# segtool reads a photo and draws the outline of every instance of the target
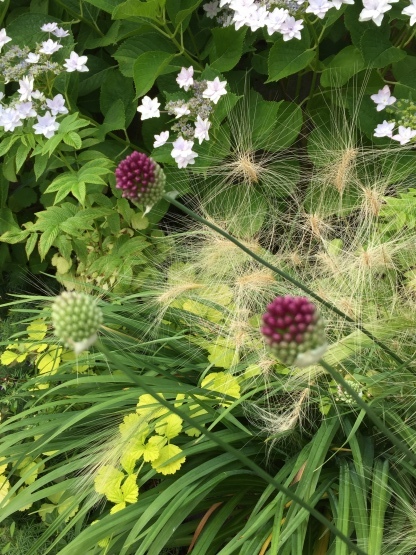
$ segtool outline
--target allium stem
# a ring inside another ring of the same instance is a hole
[[[237,239],[224,230],[207,220],[188,208],[180,202],[175,199],[172,193],[165,193],[163,198],[197,221],[209,227],[236,245],[244,252],[258,262],[294,285],[319,302],[324,306],[341,317],[345,320],[351,323],[382,349],[394,360],[399,364],[403,364],[405,362],[361,324],[350,317],[330,302],[325,300],[312,290],[288,274],[263,259],[248,248]]]
[[[353,387],[330,365],[321,359],[319,363],[331,376],[353,399],[356,404],[363,410],[364,410],[367,416],[392,443],[396,447],[397,447],[410,462],[416,463],[416,454],[411,451],[406,445],[395,436],[393,432],[389,430],[380,418],[376,414],[374,410],[370,407],[368,403],[364,401]]]

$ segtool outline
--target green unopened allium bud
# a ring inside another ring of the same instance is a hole
[[[52,320],[56,337],[68,347],[72,349],[78,354],[87,349],[96,341],[98,330],[102,321],[102,310],[97,306],[96,301],[92,296],[83,293],[73,292],[64,292],[54,300],[52,307]]]

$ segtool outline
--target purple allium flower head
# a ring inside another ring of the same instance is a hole
[[[135,151],[121,161],[115,171],[116,181],[116,187],[122,190],[122,196],[129,199],[133,202],[148,207],[150,207],[162,198],[166,179],[165,175],[162,169],[154,160],[143,153]]]
[[[316,363],[324,353],[327,347],[324,330],[324,324],[318,313],[314,304],[304,297],[287,296],[275,298],[267,307],[267,311],[263,316],[263,325],[261,330],[266,342],[273,354],[285,364],[303,367]]]

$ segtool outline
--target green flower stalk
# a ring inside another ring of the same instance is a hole
[[[278,297],[268,305],[267,310],[263,317],[263,324],[261,331],[267,344],[274,355],[287,365],[294,365],[300,367],[305,367],[318,362],[327,349],[327,345],[324,330],[324,324],[318,313],[314,304],[304,297],[287,296]]]
[[[72,349],[76,355],[87,349],[94,344],[97,338],[97,333],[102,321],[102,310],[97,306],[96,301],[92,296],[83,293],[73,292],[64,292],[54,299],[52,306],[52,321],[56,337],[66,346]]]

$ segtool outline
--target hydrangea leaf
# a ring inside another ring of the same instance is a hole
[[[149,394],[144,394],[139,397],[139,401],[137,405],[136,412],[144,418],[150,419],[154,419],[163,416],[169,412],[169,410],[157,402],[154,397]],[[162,394],[158,394],[160,395],[164,398]]]
[[[172,444],[168,444],[161,449],[159,457],[154,461],[152,463],[152,467],[158,472],[164,475],[173,474],[177,472],[185,461],[186,457],[185,456],[172,460],[176,456],[183,452],[178,446]]]
[[[180,434],[182,427],[183,420],[179,416],[175,414],[170,414],[161,420],[157,422],[155,430],[158,434],[167,437],[168,439],[172,439]]]
[[[28,337],[36,341],[41,341],[46,335],[47,330],[47,326],[43,319],[36,319],[26,328],[28,333]]]
[[[96,478],[95,476],[94,485],[96,492],[102,494],[107,495],[107,492],[119,489],[122,480],[124,476],[123,472],[119,471],[115,467],[108,465],[104,465],[98,472]]]
[[[240,398],[240,387],[238,382],[236,378],[229,374],[222,372],[212,373],[208,375],[202,380],[201,385],[202,388],[206,388],[219,394],[226,395],[237,399]],[[223,399],[220,403],[221,406],[228,406],[232,403]]]

